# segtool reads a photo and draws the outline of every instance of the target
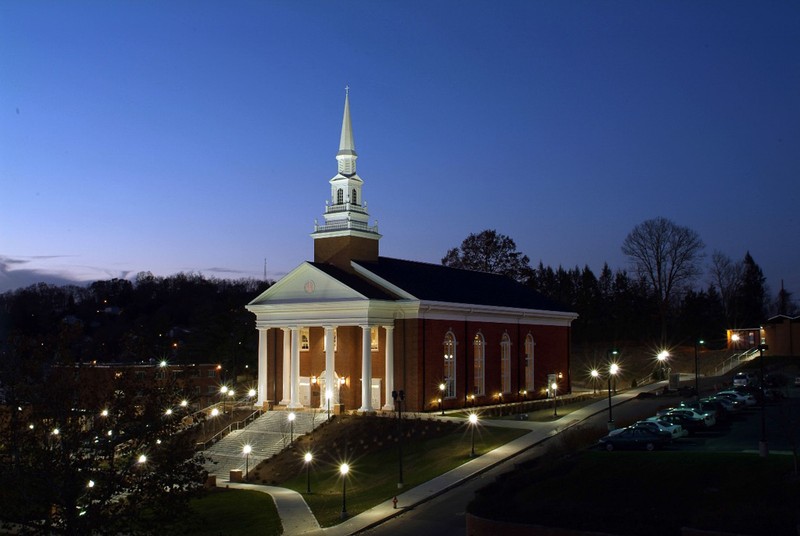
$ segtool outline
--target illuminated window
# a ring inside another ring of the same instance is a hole
[[[443,345],[444,361],[444,381],[445,387],[444,398],[454,398],[456,395],[456,357],[455,353],[456,345],[456,341],[452,332],[448,332],[445,337]]]
[[[474,358],[473,370],[474,368],[473,376],[474,394],[477,396],[485,395],[485,381],[484,377],[485,361],[485,341],[482,334],[480,332],[475,335],[473,342]]]
[[[337,192],[337,204],[343,204],[344,202],[343,191],[342,189],[338,189]]]
[[[534,341],[532,335],[528,334],[525,341],[525,389],[530,392],[534,392]]]
[[[503,335],[501,342],[501,391],[504,393],[510,393],[511,389],[511,341],[507,333]]]
[[[379,336],[378,327],[372,327],[370,332],[371,338],[371,350],[375,351],[379,349]]]
[[[306,328],[300,328],[300,351],[308,351],[310,346],[309,341],[309,328],[305,327]]]

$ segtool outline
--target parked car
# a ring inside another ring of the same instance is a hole
[[[758,381],[758,377],[755,372],[739,372],[734,375],[733,380],[733,386],[740,386],[744,387],[748,386],[757,385]]]
[[[650,451],[668,444],[671,440],[667,434],[655,433],[643,428],[635,427],[636,426],[623,429],[617,433],[607,435],[599,440],[600,443],[606,450],[611,451],[617,449],[635,449],[640,448]]]
[[[688,435],[692,435],[699,431],[702,432],[706,431],[708,428],[702,419],[695,419],[679,414],[669,413],[665,415],[657,418],[676,424],[681,425],[684,430],[686,430]]]
[[[700,413],[692,409],[686,408],[676,408],[671,411],[670,414],[677,414],[685,417],[691,419],[697,419],[703,422],[707,428],[716,425],[716,420],[714,416],[707,413]]]
[[[728,417],[728,413],[726,409],[718,404],[705,399],[701,399],[696,401],[682,401],[680,404],[679,409],[685,408],[690,409],[698,413],[706,413],[713,416],[716,422],[724,421]]]
[[[745,406],[754,406],[756,403],[756,398],[751,394],[732,389],[728,390],[724,390],[717,393],[717,395],[723,396],[732,397],[740,402],[745,404]]]
[[[688,435],[688,431],[684,430],[682,426],[656,417],[652,417],[648,419],[636,422],[633,426],[669,434],[671,439],[678,439]]]
[[[711,402],[716,403],[724,407],[730,413],[738,412],[744,408],[744,403],[738,401],[732,398],[721,396],[717,396],[715,395],[704,398]]]

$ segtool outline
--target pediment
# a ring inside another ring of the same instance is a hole
[[[293,270],[248,304],[249,306],[300,303],[348,301],[359,300],[368,300],[365,296],[309,263],[305,262]]]

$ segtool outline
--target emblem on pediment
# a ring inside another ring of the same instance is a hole
[[[315,290],[315,283],[313,280],[309,280],[304,284],[304,289],[307,294],[312,294]]]

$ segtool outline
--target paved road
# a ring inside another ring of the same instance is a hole
[[[409,536],[446,536],[452,534],[465,534],[465,507],[473,498],[475,491],[487,485],[499,475],[514,469],[515,464],[541,456],[550,442],[554,443],[560,439],[551,439],[513,459],[505,462],[467,482],[363,533],[374,536],[390,535]],[[757,406],[745,411],[719,430],[700,433],[680,441],[681,445],[673,448],[683,450],[705,450],[757,452],[761,428],[760,410]],[[800,428],[797,424],[800,413],[800,388],[790,391],[792,398],[779,405],[768,405],[766,409],[767,435],[771,452],[790,450],[789,431],[793,432],[796,441],[800,439]],[[675,395],[655,398],[631,400],[613,408],[614,421],[620,426],[632,423],[636,420],[653,415],[658,408],[678,404],[681,399]],[[589,418],[574,428],[571,432],[592,429],[600,433],[607,427],[608,413],[602,412]],[[796,423],[793,427],[787,424],[792,415]]]

